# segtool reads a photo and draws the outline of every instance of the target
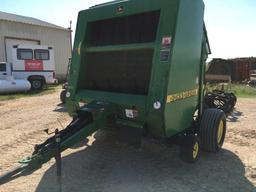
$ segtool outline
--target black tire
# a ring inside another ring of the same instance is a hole
[[[232,102],[232,107],[234,108],[237,102],[237,98],[234,93],[230,93],[230,95]]]
[[[42,80],[40,79],[32,79],[34,80],[30,80],[31,86],[31,90],[41,90],[42,89],[44,84]]]
[[[224,112],[222,110],[218,109],[206,109],[203,113],[202,118],[200,124],[200,131],[199,136],[200,134],[200,140],[202,145],[202,149],[209,152],[213,152],[215,153],[219,151],[221,149],[225,139],[226,131],[226,116]]]
[[[65,104],[66,102],[66,90],[63,90],[60,94],[60,98],[61,102]]]
[[[201,146],[199,137],[195,135],[187,135],[186,137],[185,135],[180,146],[180,158],[185,162],[189,163],[193,163],[197,161],[200,154],[200,152]]]

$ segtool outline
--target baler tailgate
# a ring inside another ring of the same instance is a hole
[[[81,65],[78,90],[88,90],[106,92],[123,93],[137,95],[148,95],[150,84],[153,60],[155,52],[154,51],[160,16],[160,10],[155,10],[142,13],[93,21],[87,22],[87,31],[85,34],[85,39],[87,39],[85,53],[82,57]]]

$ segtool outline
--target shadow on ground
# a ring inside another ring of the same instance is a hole
[[[116,143],[114,138],[111,134],[100,131],[96,135],[96,139],[92,145],[88,147],[84,147],[78,152],[69,155],[63,158],[63,166],[62,191],[57,184],[55,165],[48,169],[42,178],[37,188],[37,192],[59,191],[68,192],[70,191],[75,192],[81,191],[92,192],[167,192],[190,192],[194,191],[201,192],[201,191],[226,192],[251,192],[256,189],[247,179],[244,175],[245,169],[240,159],[232,152],[224,150],[217,154],[202,154],[200,160],[195,164],[187,164],[180,161],[178,157],[178,149],[174,147],[170,149],[156,144],[151,144],[147,142],[141,150],[133,148],[124,144]]]
[[[61,103],[60,104],[59,103],[53,111],[55,112],[59,112],[62,113],[67,112],[67,108],[66,108],[65,104]]]

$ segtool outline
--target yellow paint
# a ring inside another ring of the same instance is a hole
[[[81,53],[81,48],[82,42],[80,42],[78,47],[77,50],[79,56]]]
[[[221,141],[223,136],[224,128],[224,124],[222,120],[221,119],[218,129],[218,139],[217,137],[218,141],[218,144],[221,144]]]
[[[168,95],[167,98],[167,103],[171,103],[176,101],[185,99],[198,95],[198,89],[193,89],[195,90],[191,90],[175,94],[171,95]]]
[[[196,159],[198,155],[199,151],[199,145],[197,141],[194,145],[193,150],[193,158]]]

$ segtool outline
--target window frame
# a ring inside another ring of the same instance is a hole
[[[33,60],[34,56],[33,49],[22,48],[18,48],[17,51],[17,59],[20,60]],[[21,57],[21,51],[30,51],[32,54],[32,58],[28,59],[25,59]]]
[[[6,72],[7,70],[7,64],[5,63],[0,63],[0,67],[1,65],[5,66],[5,70],[1,70],[1,66],[0,68],[0,72]]]
[[[50,51],[47,49],[35,49],[34,52],[34,59],[37,60],[42,60],[46,61],[50,60]],[[49,53],[48,54],[48,58],[46,59],[40,59],[36,58],[36,52],[41,52],[40,51]]]

